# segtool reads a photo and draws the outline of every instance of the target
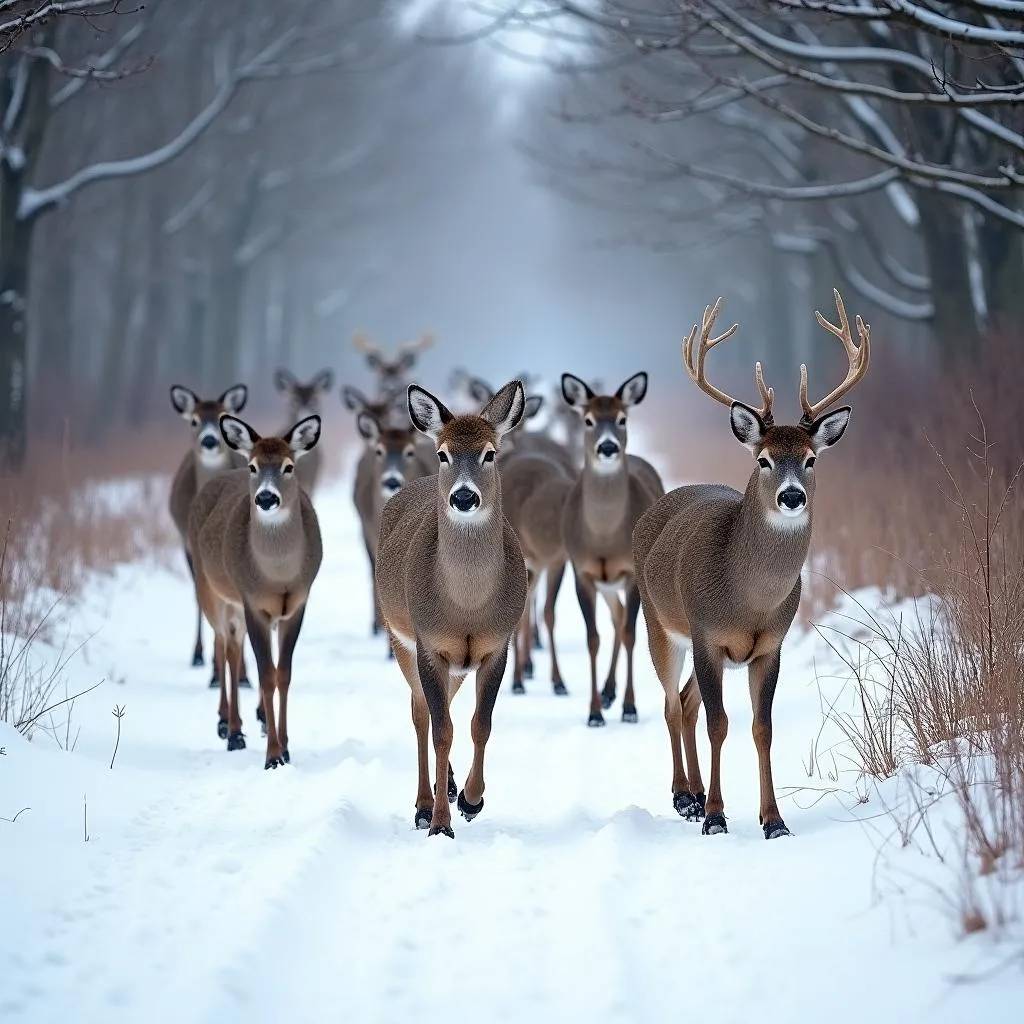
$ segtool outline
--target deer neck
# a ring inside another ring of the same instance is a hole
[[[305,543],[300,503],[297,499],[286,505],[272,517],[263,517],[249,500],[249,545],[256,567],[265,579],[277,582],[290,582],[298,576],[304,555]]]
[[[780,605],[791,593],[799,578],[808,553],[812,530],[811,507],[797,525],[776,521],[762,503],[759,493],[758,471],[756,469],[748,482],[733,536],[730,554],[734,571],[743,582],[737,589],[741,595],[749,595],[747,600],[750,610],[764,609],[768,611]]]
[[[627,515],[629,499],[629,484],[630,478],[626,456],[623,452],[615,469],[598,469],[588,456],[582,475],[583,517],[588,530],[597,535],[615,532]]]
[[[499,488],[485,521],[469,524],[454,522],[448,517],[445,496],[438,494],[437,527],[438,538],[436,571],[442,591],[459,607],[468,610],[479,608],[490,599],[503,577],[504,555],[504,523]]]
[[[194,450],[194,459],[196,486],[196,492],[202,489],[205,484],[218,475],[232,467],[231,457],[229,451],[222,451],[214,458],[205,457],[198,452]]]

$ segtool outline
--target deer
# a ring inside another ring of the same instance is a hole
[[[413,480],[436,473],[436,467],[423,457],[415,439],[421,436],[408,422],[405,427],[386,426],[365,409],[357,414],[357,429],[368,446],[357,468],[355,488],[355,502],[370,566],[370,575],[374,614],[373,634],[377,635],[381,628],[380,610],[374,581],[381,513],[384,504],[403,486]],[[394,657],[390,642],[387,648],[389,660]]]
[[[506,666],[510,639],[524,613],[528,575],[516,535],[504,514],[496,454],[503,438],[520,423],[526,407],[522,383],[515,379],[504,385],[478,414],[453,415],[434,395],[413,383],[408,388],[408,408],[413,426],[434,441],[440,465],[438,473],[408,483],[383,505],[375,575],[382,616],[398,663],[411,691],[411,711],[417,741],[418,779],[414,826],[454,839],[450,804],[456,801],[462,818],[472,822],[484,808],[484,757],[492,726],[493,710]],[[453,735],[450,705],[467,673],[475,672],[476,700],[471,726],[475,754],[462,791],[457,791],[450,758]],[[427,741],[428,724],[432,732],[435,760],[436,794],[430,783]]]
[[[851,406],[828,410],[863,379],[870,360],[870,327],[856,317],[859,345],[854,342],[841,295],[833,290],[840,323],[835,326],[816,311],[817,323],[842,342],[849,365],[844,381],[819,402],[809,402],[806,365],[800,365],[799,399],[803,414],[795,426],[774,423],[774,389],[766,387],[760,361],[755,363],[755,379],[762,401],[758,409],[738,401],[709,382],[704,369],[707,353],[737,332],[737,323],[716,338],[710,335],[723,300],[704,310],[698,343],[696,324],[682,345],[687,376],[708,396],[729,408],[732,434],[754,457],[754,467],[743,492],[717,483],[680,486],[662,497],[639,519],[633,534],[633,550],[653,665],[665,692],[665,712],[673,763],[672,795],[674,810],[689,821],[703,819],[703,835],[728,832],[720,781],[721,750],[729,727],[723,699],[723,669],[746,667],[753,714],[752,734],[759,765],[759,821],[767,840],[791,835],[776,805],[771,762],[772,708],[780,670],[782,645],[793,621],[801,598],[801,573],[811,541],[817,456],[840,441],[851,419]],[[710,787],[705,795],[696,749],[696,721],[703,702],[711,751]],[[681,691],[679,685],[687,649],[692,652],[693,670]]]
[[[306,417],[280,436],[262,437],[244,421],[225,412],[218,423],[225,446],[243,456],[248,465],[209,481],[196,497],[189,515],[189,536],[196,568],[197,587],[203,612],[216,633],[216,644],[223,652],[225,670],[221,676],[217,734],[232,752],[246,747],[238,701],[238,688],[243,638],[247,634],[256,659],[266,739],[265,769],[273,769],[290,762],[287,710],[293,655],[303,622],[308,597],[322,563],[322,540],[317,516],[308,492],[298,483],[297,462],[315,448],[320,438],[321,420],[317,414]],[[271,642],[274,631],[278,638],[278,659],[274,664]],[[275,713],[274,692],[278,694],[279,710]]]
[[[309,383],[303,385],[288,369],[278,368],[274,375],[274,387],[288,398],[288,423],[294,423],[312,414],[321,414],[321,396],[333,389],[334,375],[332,370],[324,369],[317,373]],[[312,496],[321,472],[322,464],[321,447],[315,447],[296,464],[296,471],[300,485]]]
[[[379,395],[382,398],[396,389],[404,389],[408,374],[415,366],[421,353],[434,345],[434,335],[429,332],[422,333],[419,339],[401,344],[394,357],[386,357],[380,346],[369,341],[363,332],[357,331],[354,337],[354,347],[364,354],[367,364],[376,377]]]
[[[188,532],[189,511],[196,495],[208,481],[230,469],[244,466],[244,460],[224,445],[219,428],[219,416],[224,413],[238,413],[245,407],[248,397],[248,389],[243,383],[226,389],[217,399],[201,399],[190,388],[174,384],[170,389],[171,403],[176,412],[189,423],[192,433],[192,443],[184,455],[172,480],[169,498],[169,512],[181,539],[191,579],[195,588],[195,573]],[[200,668],[204,663],[202,630],[203,614],[196,591],[197,617],[196,634],[191,665]],[[221,667],[214,655],[209,686],[214,689],[220,685]],[[249,687],[243,660],[241,685]]]
[[[564,503],[561,525],[565,550],[573,568],[578,601],[585,622],[590,663],[591,694],[588,727],[605,726],[603,711],[611,707],[616,697],[616,668],[620,648],[626,648],[627,678],[620,717],[624,723],[637,723],[633,671],[636,620],[641,603],[635,579],[631,536],[636,522],[665,491],[659,475],[650,462],[626,452],[628,412],[645,398],[649,379],[643,370],[627,379],[612,396],[596,394],[582,379],[566,372],[561,379],[562,397],[582,420],[584,465]],[[608,677],[601,691],[597,688],[597,659],[600,643],[596,620],[596,597],[599,592],[607,604],[616,630]]]

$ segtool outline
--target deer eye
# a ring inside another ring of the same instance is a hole
[[[816,456],[811,455],[807,457],[804,466],[805,469],[811,469],[814,465],[816,461]]]
[[[198,428],[200,425],[200,420],[198,416],[193,415],[191,418],[191,424],[194,428]]]
[[[619,414],[616,420],[617,427],[624,427],[627,422],[627,418],[625,414]]]
[[[377,455],[381,457],[385,457],[386,451],[383,445],[377,445],[375,450]]]
[[[596,421],[592,415],[588,414],[584,416],[584,422],[587,427],[591,428],[596,425]]]
[[[757,459],[758,464],[762,469],[769,470],[773,469],[771,461],[767,457],[762,456]]]
[[[447,453],[441,450],[437,451],[437,456],[441,464],[449,464],[449,459]]]
[[[411,459],[415,456],[415,452],[413,448],[406,448],[404,451],[404,457],[407,459]]]
[[[291,475],[294,471],[294,464],[288,462],[283,468],[283,475]]]
[[[495,450],[491,449],[487,449],[483,454],[482,462],[486,464],[493,463],[495,458]]]
[[[251,475],[256,475],[258,472],[258,466],[253,462],[249,462],[249,470]]]

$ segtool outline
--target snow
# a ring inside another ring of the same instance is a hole
[[[194,607],[185,574],[143,564],[98,577],[74,608],[70,639],[90,637],[64,672],[70,694],[104,681],[73,705],[71,728],[37,733],[31,743],[0,724],[0,817],[0,842],[0,1021],[19,1022],[245,1022],[554,1021],[664,1021],[692,1011],[703,1021],[999,1021],[1016,1019],[1024,986],[1019,968],[1005,968],[969,985],[954,978],[982,973],[1007,953],[983,934],[963,941],[947,898],[954,877],[914,844],[902,850],[884,808],[898,796],[899,779],[873,790],[840,766],[838,782],[807,775],[808,751],[836,741],[821,733],[820,692],[834,685],[838,662],[815,631],[794,631],[786,643],[775,714],[774,767],[780,805],[794,838],[765,842],[757,821],[757,772],[744,674],[729,673],[725,695],[732,728],[722,758],[729,835],[708,837],[673,813],[661,691],[648,659],[642,621],[636,659],[639,724],[587,729],[586,643],[570,582],[561,591],[557,635],[570,697],[552,696],[543,651],[525,697],[500,694],[488,751],[486,808],[472,824],[454,816],[455,841],[414,831],[415,749],[407,686],[369,630],[371,615],[365,557],[345,480],[317,497],[326,553],[297,649],[289,709],[292,764],[265,772],[253,691],[242,691],[248,749],[230,754],[216,736],[216,693],[207,689],[208,669],[190,669]],[[470,762],[471,685],[455,701],[454,769],[461,784]],[[115,705],[125,708],[114,767]],[[603,617],[602,669],[611,649],[607,616]],[[702,717],[699,738],[707,778],[707,746]]]

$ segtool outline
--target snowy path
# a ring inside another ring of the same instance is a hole
[[[318,500],[327,553],[298,647],[290,708],[292,765],[266,773],[251,690],[242,699],[249,749],[229,755],[216,736],[216,695],[206,688],[206,672],[187,668],[193,610],[184,576],[135,566],[97,584],[78,616],[97,633],[71,666],[71,684],[110,680],[74,705],[75,753],[60,752],[45,735],[28,745],[10,730],[0,733],[0,816],[31,806],[14,825],[0,821],[0,1021],[160,1024],[444,1021],[667,1021],[695,1015],[705,1022],[1016,1021],[1024,988],[1019,972],[1005,972],[981,985],[951,985],[950,975],[989,962],[983,940],[960,944],[940,905],[896,896],[893,879],[919,869],[894,850],[878,858],[878,834],[854,819],[881,814],[875,803],[851,812],[852,799],[781,799],[794,839],[765,843],[757,822],[757,776],[745,679],[740,673],[726,679],[731,732],[725,748],[723,782],[731,833],[710,838],[672,812],[670,765],[658,684],[642,641],[638,646],[638,724],[587,730],[586,662],[582,626],[570,584],[562,589],[559,631],[570,698],[551,696],[543,652],[527,697],[500,696],[488,757],[486,810],[470,825],[456,815],[454,843],[412,829],[416,753],[406,685],[379,640],[370,638],[367,572],[345,485]],[[824,654],[814,635],[790,639],[776,708],[775,767],[778,790],[809,784],[801,763],[821,723],[810,657]],[[455,769],[460,785],[469,766],[471,687],[456,700]],[[113,772],[113,703],[127,706]],[[83,795],[88,801],[88,843],[83,836]]]

